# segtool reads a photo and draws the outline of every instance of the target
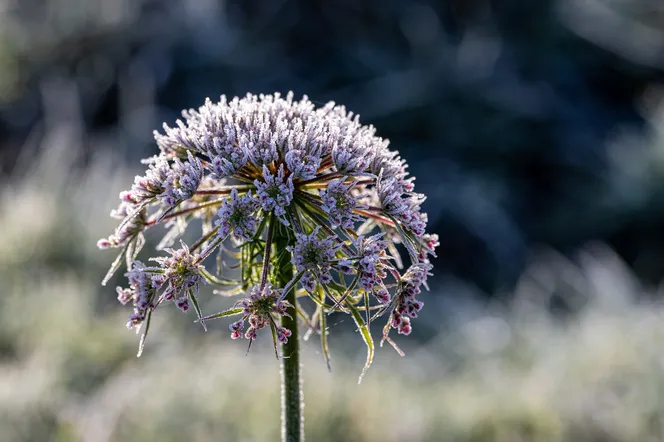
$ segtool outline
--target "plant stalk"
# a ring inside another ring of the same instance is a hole
[[[282,423],[281,436],[282,442],[299,442],[304,441],[304,419],[303,410],[304,406],[301,373],[301,368],[299,348],[298,323],[297,318],[295,289],[291,288],[284,299],[292,305],[287,309],[288,316],[282,316],[282,326],[290,330],[291,334],[287,343],[282,344],[281,373],[281,417]],[[288,238],[280,235],[275,238],[276,256],[280,256],[278,267],[279,287],[284,287],[293,279],[293,267],[290,261],[291,256],[286,250],[288,243]]]

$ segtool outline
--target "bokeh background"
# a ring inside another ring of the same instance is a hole
[[[244,0],[0,0],[0,441],[270,441],[279,436],[278,367],[268,343],[259,341],[247,357],[244,346],[229,339],[225,323],[214,324],[207,334],[170,309],[160,311],[143,357],[135,359],[138,337],[123,328],[128,312],[116,305],[114,287],[98,284],[114,256],[94,246],[115,227],[108,213],[142,167],[138,160],[156,152],[151,130],[176,119],[181,109],[199,106],[206,97],[292,90],[321,104],[333,100],[358,113],[407,158],[419,190],[429,195],[424,207],[441,242],[423,312],[409,338],[400,340],[405,358],[384,347],[361,386],[355,385],[365,357],[361,339],[343,318],[329,318],[334,371],[328,373],[315,341],[305,344],[306,432],[311,441],[646,442],[664,440],[664,312],[661,283],[664,272],[664,4],[659,0],[455,0],[434,2],[401,0]],[[233,301],[208,296],[203,309],[216,312]]]

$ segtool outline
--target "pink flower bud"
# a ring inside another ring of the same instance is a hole
[[[186,297],[182,297],[178,299],[175,302],[177,308],[184,312],[187,312],[189,308],[189,299]]]
[[[111,244],[109,240],[104,238],[98,240],[97,245],[98,248],[103,249],[107,249],[111,247]]]

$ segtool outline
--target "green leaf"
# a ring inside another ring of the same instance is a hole
[[[190,251],[193,252],[199,248],[208,240],[219,231],[219,227],[217,226],[205,234],[200,238],[191,246]],[[174,226],[173,230],[177,228],[179,226],[175,225],[177,226]],[[165,236],[163,241],[162,239],[163,243],[166,238]],[[170,244],[166,245],[170,247]],[[172,241],[169,242],[172,244]]]
[[[149,330],[152,312],[152,310],[150,310],[147,314],[145,322],[145,328],[141,336],[139,343],[139,349],[137,353],[137,357],[140,357],[142,354],[146,340],[147,335]]]
[[[150,204],[154,202],[156,199],[154,197],[144,201],[137,206],[132,213],[131,213],[122,220],[116,229],[118,231],[124,227],[131,221],[137,217],[141,212],[144,209]]]
[[[409,254],[412,263],[418,263],[419,261],[418,253],[416,252],[411,238],[408,234],[402,227],[398,221],[393,216],[389,215],[388,216],[393,222],[401,238],[403,244],[406,248]]]
[[[306,292],[307,296],[319,306],[326,310],[333,311],[332,309],[332,305],[326,304],[315,296],[314,296],[308,292]]]
[[[323,354],[327,367],[330,372],[332,371],[331,366],[331,356],[329,350],[327,339],[327,335],[326,316],[322,311],[319,317],[320,324],[321,344]]]
[[[109,270],[106,274],[101,284],[104,286],[106,285],[113,275],[119,268],[121,265],[122,261],[126,254],[128,250],[129,243],[127,243],[113,262]]]
[[[273,344],[276,358],[279,359],[278,348],[277,339],[276,326],[274,322],[271,318],[270,322],[270,326],[272,334],[273,340]]]
[[[364,340],[367,347],[367,358],[364,367],[360,376],[359,375],[358,384],[360,384],[369,367],[371,366],[373,360],[374,354],[374,343],[369,328],[365,322],[361,314],[355,306],[348,302],[347,301],[347,305],[350,310],[353,317]]]
[[[156,219],[155,224],[159,223],[169,214],[181,203],[182,203],[182,200],[177,200],[175,204],[171,206],[167,209]]]
[[[261,221],[259,225],[253,238],[253,242],[258,242],[261,238],[264,229],[269,217],[264,215],[261,217]]]
[[[339,284],[339,283],[333,280],[326,284],[326,286],[330,289],[334,289],[337,293],[341,294],[343,293],[347,290],[347,286]]]
[[[360,278],[360,273],[358,270],[355,277],[348,288],[344,290],[345,292],[338,301],[335,301],[335,303],[334,308],[339,307],[341,303],[343,303],[356,287],[358,282]]]
[[[289,281],[283,289],[280,299],[284,299],[287,295],[301,279],[304,273],[304,271],[300,271],[292,280]]]
[[[199,256],[199,262],[201,262],[205,260],[228,236],[227,234],[227,236],[223,238],[219,237],[216,238],[210,243],[208,245],[201,253]]]
[[[334,303],[330,311],[337,311],[337,309],[341,311],[347,312],[341,305],[341,301],[336,299],[329,290],[327,286],[327,284],[321,284],[322,287],[325,293]]]
[[[194,308],[199,319],[198,320],[201,324],[204,330],[207,331],[207,327],[206,327],[204,319],[202,317],[201,310],[195,295],[191,293],[190,292],[189,297],[192,301]]]
[[[365,312],[366,316],[366,321],[367,327],[369,327],[370,329],[371,319],[370,302],[369,296],[369,292],[365,290],[364,293]]]
[[[237,286],[241,284],[241,281],[228,279],[223,277],[218,277],[213,275],[204,269],[199,270],[201,273],[209,283],[220,286]]]
[[[136,236],[136,243],[134,247],[132,259],[135,260],[138,256],[138,255],[145,245],[146,243],[145,237],[142,232],[139,232]]]
[[[245,310],[242,308],[233,308],[225,311],[219,312],[214,314],[199,318],[199,321],[204,321],[216,319],[224,317],[232,316],[241,314]]]

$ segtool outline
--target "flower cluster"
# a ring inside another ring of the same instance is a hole
[[[425,199],[423,195],[410,192],[404,196],[404,185],[403,181],[398,179],[398,176],[387,176],[381,171],[376,184],[381,206],[384,212],[388,215],[399,220],[405,228],[413,232],[416,236],[421,237],[425,234],[427,219],[427,214],[420,211],[420,206]]]
[[[420,286],[426,285],[426,279],[431,269],[431,265],[426,263],[413,264],[400,279],[398,283],[398,287],[395,298],[396,298],[395,306],[391,314],[390,326],[398,331],[399,334],[405,335],[409,335],[412,330],[410,318],[416,318],[418,313],[422,308],[424,303],[414,297],[421,292]]]
[[[328,236],[319,239],[320,228],[316,226],[310,235],[297,233],[296,238],[296,242],[294,247],[288,247],[288,251],[292,253],[292,263],[298,272],[302,272],[302,277],[301,282],[303,286],[307,291],[311,292],[315,289],[316,283],[327,284],[332,280],[331,270],[333,261],[337,252],[342,245],[332,237]]]
[[[134,261],[131,269],[125,274],[129,282],[129,288],[117,287],[118,299],[123,306],[132,300],[134,311],[127,324],[128,328],[139,329],[150,313],[160,304],[164,301],[173,301],[177,308],[186,313],[189,309],[190,298],[195,304],[200,284],[205,283],[197,256],[190,253],[186,244],[182,244],[182,249],[165,249],[172,256],[151,259],[158,263],[159,267],[147,267],[140,261]]]
[[[159,156],[149,160],[150,164],[144,176],[135,176],[134,183],[130,191],[121,193],[121,200],[126,201],[130,201],[137,205],[153,200],[156,197],[164,195],[164,192],[167,191],[165,184],[173,181],[171,166],[166,158],[162,156]]]
[[[355,242],[358,253],[358,260],[357,271],[360,283],[363,288],[373,294],[382,304],[390,302],[390,295],[383,282],[387,275],[386,270],[391,267],[386,253],[387,243],[381,239],[384,235],[378,234],[367,238],[360,236]],[[350,263],[347,258],[344,262],[344,268],[350,268]]]
[[[133,239],[140,238],[142,242],[142,233],[146,224],[146,209],[140,209],[134,212],[137,203],[132,197],[131,192],[122,192],[120,196],[121,202],[118,208],[111,211],[111,217],[121,220],[127,219],[116,231],[107,238],[102,238],[97,242],[97,246],[102,249],[115,248],[123,246]]]
[[[349,229],[353,228],[354,224],[363,219],[355,211],[355,210],[367,207],[358,203],[358,198],[352,194],[352,189],[356,186],[357,182],[353,181],[346,184],[345,182],[347,178],[342,178],[329,182],[327,188],[320,191],[320,195],[322,202],[321,206],[323,210],[327,215],[332,228],[341,227],[345,229]]]
[[[259,286],[255,286],[248,297],[236,303],[236,307],[242,308],[242,318],[229,326],[232,339],[242,338],[245,321],[249,322],[249,327],[244,334],[244,338],[252,340],[257,337],[256,331],[270,325],[274,330],[279,342],[286,343],[292,331],[278,325],[279,318],[283,316],[287,316],[287,309],[290,305],[288,302],[280,299],[281,290],[273,289],[271,285],[267,284],[262,288]]]
[[[197,190],[203,176],[203,168],[199,159],[194,157],[191,152],[187,152],[188,161],[183,163],[176,157],[171,171],[164,180],[162,184],[164,190],[161,194],[157,196],[167,206],[174,206],[179,202],[186,200],[192,197]]]
[[[438,244],[438,236],[427,232],[427,215],[420,210],[425,196],[414,192],[414,180],[407,171],[407,164],[371,126],[363,125],[357,115],[332,102],[317,108],[306,96],[297,101],[290,92],[285,98],[279,94],[225,98],[214,104],[209,98],[200,108],[185,111],[173,127],[165,125],[162,133],[154,132],[160,154],[145,161],[149,167],[120,198],[120,206],[111,215],[122,220],[114,233],[97,244],[102,248],[118,247],[121,251],[104,282],[126,261],[130,288],[117,290],[121,302],[135,305],[130,325],[138,328],[161,302],[171,300],[184,312],[193,306],[201,321],[240,314],[243,318],[231,325],[232,337],[256,338],[258,330],[270,325],[278,341],[286,342],[291,332],[280,324],[284,316],[305,320],[310,330],[319,332],[325,348],[325,314],[350,313],[372,352],[370,326],[372,319],[389,313],[387,327],[407,335],[411,330],[410,319],[416,317],[423,304],[415,298],[431,269],[430,258]],[[200,223],[201,231],[195,243],[168,250],[169,256],[153,259],[159,266],[147,267],[136,259],[144,243],[143,232],[160,224],[171,228],[158,248],[168,247],[194,223]],[[225,294],[250,293],[232,309],[210,316],[201,316],[196,299],[201,283],[222,287]],[[408,252],[411,264],[404,273],[400,248]],[[297,296],[309,296],[314,304],[295,302]],[[306,305],[315,305],[316,311],[305,311]],[[216,271],[208,271],[205,266],[216,264]]]
[[[134,307],[134,311],[130,317],[126,327],[130,328],[135,328],[140,326],[147,316],[149,309],[154,308],[157,290],[160,285],[159,281],[154,279],[146,270],[145,265],[139,261],[135,261],[131,270],[124,275],[128,278],[129,288],[116,287],[119,302],[124,305],[131,301]]]
[[[252,196],[250,191],[246,194],[240,197],[238,193],[237,189],[233,188],[229,198],[222,201],[221,206],[217,214],[217,219],[214,224],[219,227],[218,234],[220,237],[225,238],[232,231],[235,239],[239,241],[244,240],[251,240],[256,233],[257,225],[257,220],[255,214],[259,206],[258,201]]]
[[[205,283],[204,279],[201,272],[202,267],[199,263],[198,256],[190,252],[186,244],[182,243],[182,248],[177,250],[171,249],[165,249],[172,256],[166,257],[153,258],[152,260],[160,264],[160,272],[154,279],[160,280],[166,287],[162,295],[162,299],[168,301],[174,300],[178,308],[185,313],[189,308],[189,298],[197,295],[200,284]]]
[[[262,208],[266,212],[273,212],[284,225],[289,225],[288,221],[284,218],[287,212],[287,208],[290,204],[293,198],[294,185],[291,177],[285,178],[285,172],[284,165],[281,164],[276,174],[269,170],[267,166],[263,165],[262,174],[262,180],[258,179],[254,181],[257,191],[257,195]]]

